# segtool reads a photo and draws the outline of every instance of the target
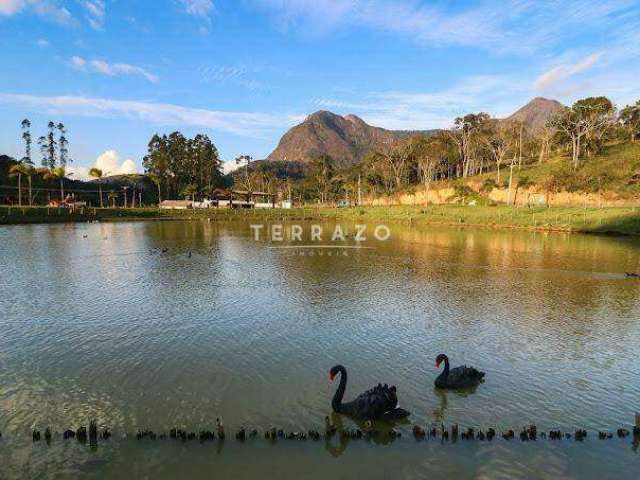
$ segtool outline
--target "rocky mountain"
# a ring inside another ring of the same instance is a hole
[[[372,149],[381,148],[412,135],[433,133],[438,130],[414,131],[395,131],[371,126],[355,115],[341,116],[328,111],[319,111],[309,116],[300,124],[289,130],[281,139],[276,149],[268,156],[267,160],[285,160],[291,162],[307,162],[325,153],[344,165],[351,165],[357,163]],[[527,129],[534,131],[541,128],[562,106],[558,101],[537,97],[504,120],[523,120]]]
[[[358,162],[372,149],[381,148],[398,140],[412,135],[427,132],[393,131],[369,125],[360,118],[354,115],[341,116],[328,111],[319,111],[309,116],[300,124],[289,130],[281,139],[276,149],[268,156],[267,160],[282,160],[307,162],[325,153],[330,155],[336,160],[344,165],[351,165]]]
[[[534,131],[538,130],[544,126],[548,120],[560,110],[563,106],[560,102],[542,97],[536,97],[524,106],[504,120],[516,120],[523,121],[525,125],[529,130]]]

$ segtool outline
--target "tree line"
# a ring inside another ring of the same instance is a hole
[[[168,135],[162,135],[154,134],[148,144],[148,152],[143,161],[143,165],[148,176],[157,186],[159,204],[162,198],[176,198],[180,196],[193,198],[197,196],[208,196],[217,188],[223,185],[222,164],[216,147],[207,135],[198,134],[193,138],[188,138],[179,132],[174,132]]]

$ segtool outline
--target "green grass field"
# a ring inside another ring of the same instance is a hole
[[[354,222],[376,222],[405,223],[415,225],[438,225],[470,227],[531,229],[535,230],[632,235],[640,235],[640,208],[625,207],[589,208],[544,208],[516,208],[505,206],[480,206],[436,205],[427,207],[409,206],[337,208],[299,208],[287,210],[232,210],[226,209],[194,210],[160,210],[156,208],[116,209],[88,208],[74,213],[61,209],[0,207],[0,224],[13,224],[100,221],[173,220],[241,221],[258,220],[266,221],[339,220]]]

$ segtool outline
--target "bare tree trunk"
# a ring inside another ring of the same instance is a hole
[[[29,206],[33,206],[32,186],[32,176],[30,175],[28,176],[29,190]]]
[[[543,161],[545,154],[545,143],[546,142],[542,141],[540,150],[539,154],[539,158],[538,163],[542,165]]]
[[[100,202],[100,207],[103,208],[103,196],[101,186],[101,184],[99,184],[99,188]]]
[[[507,203],[508,205],[512,205],[511,196],[512,186],[513,174],[513,170],[515,161],[515,157],[511,162],[510,166],[510,170],[508,188],[508,196]]]
[[[518,166],[518,170],[522,169],[521,168],[522,162],[522,144],[523,128],[524,124],[522,123],[520,124],[519,139],[519,151]]]
[[[21,175],[22,174],[18,173],[18,195],[19,205],[21,208],[22,204],[22,200],[21,185]]]

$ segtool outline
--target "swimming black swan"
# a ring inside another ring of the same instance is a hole
[[[332,407],[335,412],[343,414],[360,419],[394,419],[403,418],[409,416],[410,412],[397,407],[398,403],[395,386],[379,385],[367,391],[360,395],[354,400],[346,403],[342,403],[347,381],[347,373],[345,367],[338,365],[330,369],[330,380],[333,381],[338,373],[340,373],[340,383],[332,400]]]
[[[436,379],[434,383],[437,388],[454,389],[461,389],[475,386],[484,381],[483,380],[485,373],[478,370],[472,367],[462,366],[450,370],[450,367],[448,357],[444,354],[440,354],[436,359],[436,367],[439,367],[444,360],[445,366],[443,371]]]

